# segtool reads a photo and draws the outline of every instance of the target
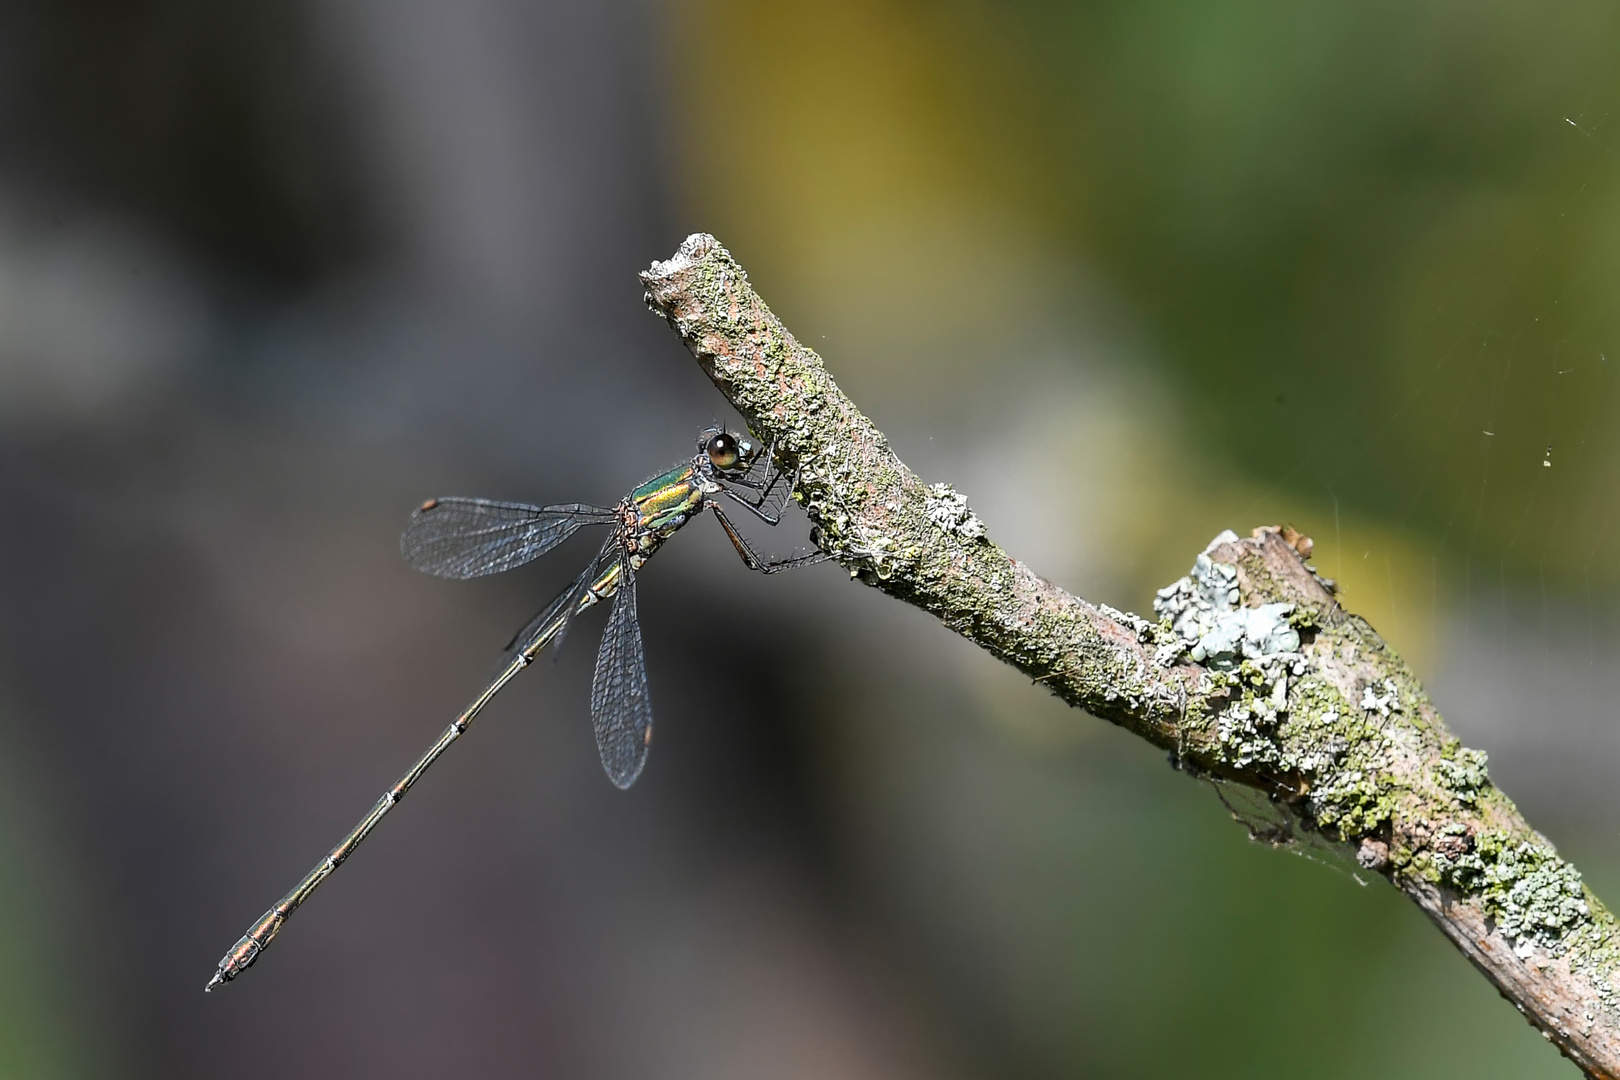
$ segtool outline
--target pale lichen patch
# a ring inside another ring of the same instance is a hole
[[[1490,922],[1486,935],[1506,935],[1512,951],[1497,949],[1475,961],[1569,1051],[1570,1030],[1615,1007],[1620,944],[1614,919],[1489,781],[1484,756],[1457,746],[1410,671],[1364,620],[1344,610],[1328,584],[1298,558],[1311,548],[1284,529],[1267,529],[1245,541],[1228,531],[1215,538],[1188,576],[1159,595],[1156,624],[1085,604],[1035,576],[977,532],[967,501],[947,486],[927,487],[891,453],[881,433],[839,390],[815,353],[792,338],[748,286],[745,274],[711,237],[692,237],[673,260],[647,275],[649,303],[674,326],[723,392],[801,475],[796,496],[810,514],[816,543],[862,580],[927,611],[1065,698],[1157,743],[1191,771],[1259,790],[1330,841],[1348,841],[1361,867],[1383,873],[1459,939],[1478,940],[1471,917]],[[1577,995],[1587,1010],[1571,1010],[1542,989]],[[1561,965],[1580,976],[1580,984],[1549,974]],[[1620,1031],[1611,1014],[1605,1030]]]
[[[1399,690],[1394,680],[1386,677],[1377,687],[1370,683],[1363,688],[1360,706],[1366,712],[1377,712],[1380,716],[1387,717],[1394,711],[1400,711]]]
[[[1254,660],[1273,655],[1298,652],[1301,638],[1289,619],[1295,605],[1288,603],[1263,604],[1257,607],[1242,607],[1235,566],[1213,561],[1207,553],[1199,554],[1189,575],[1158,592],[1153,605],[1156,613],[1182,641],[1190,658],[1215,670],[1234,670],[1244,659]]]
[[[1474,806],[1477,802],[1480,792],[1490,784],[1487,768],[1487,753],[1482,750],[1469,749],[1453,743],[1442,750],[1442,754],[1434,767],[1435,774],[1463,806]]]
[[[1217,696],[1213,710],[1199,718],[1214,736],[1214,754],[1221,763],[1240,769],[1260,768],[1300,786],[1297,809],[1315,825],[1349,841],[1385,831],[1395,815],[1403,789],[1390,770],[1399,741],[1383,721],[1406,708],[1396,681],[1388,676],[1361,681],[1355,696],[1321,673],[1323,663],[1353,669],[1372,657],[1389,655],[1361,637],[1371,633],[1362,622],[1341,619],[1325,630],[1318,609],[1299,610],[1293,602],[1276,598],[1276,589],[1257,558],[1241,575],[1237,566],[1215,560],[1210,554],[1237,538],[1223,533],[1198,557],[1189,575],[1158,593],[1154,607],[1171,642],[1154,657],[1162,664],[1183,655],[1209,670],[1207,692]],[[1312,647],[1304,651],[1301,631],[1313,632]],[[1256,586],[1254,596],[1245,597],[1240,584]]]
[[[986,525],[972,512],[965,495],[956,491],[950,483],[936,483],[926,488],[925,513],[929,521],[946,534],[970,542],[983,539],[986,534]]]
[[[1567,933],[1592,915],[1580,873],[1557,855],[1550,846],[1493,830],[1484,832],[1450,858],[1439,843],[1432,857],[1444,881],[1460,891],[1477,894],[1485,911],[1496,923],[1503,934],[1514,941],[1515,952],[1522,960],[1538,949],[1559,957],[1568,949]],[[1443,836],[1460,832],[1453,824]]]

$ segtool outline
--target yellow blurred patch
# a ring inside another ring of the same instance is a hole
[[[769,300],[794,325],[816,326],[816,334],[860,334],[866,367],[905,364],[924,355],[929,336],[942,341],[967,329],[1019,325],[1059,287],[1025,253],[1051,248],[1043,238],[1076,210],[1076,192],[1059,190],[1060,171],[1045,159],[1054,151],[1042,125],[1042,98],[1023,73],[1027,68],[984,13],[972,7],[865,0],[759,4],[733,0],[693,0],[675,15],[678,147],[691,228],[712,231],[739,256]],[[915,347],[889,350],[897,336]]]
[[[1243,537],[1262,525],[1289,525],[1311,538],[1314,550],[1309,561],[1321,576],[1338,582],[1338,596],[1345,609],[1365,618],[1423,679],[1433,673],[1438,625],[1448,604],[1448,558],[1429,538],[1371,522],[1365,516],[1336,513],[1332,502],[1307,504],[1283,492],[1214,483],[1179,485],[1167,479],[1157,498],[1146,499],[1138,514],[1148,539],[1142,565],[1152,576],[1139,579],[1138,590],[1165,586],[1187,572],[1195,555],[1221,530],[1229,528]]]

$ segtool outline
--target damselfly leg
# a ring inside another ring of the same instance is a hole
[[[745,565],[750,569],[767,575],[825,561],[830,557],[825,552],[817,551],[804,555],[773,561],[761,558],[735,528],[718,503],[710,502],[709,507]]]
[[[790,478],[788,473],[777,466],[773,456],[765,458],[766,464],[757,479],[752,468],[747,476],[735,480],[723,479],[720,485],[723,493],[772,526],[779,524],[781,514],[798,483],[799,471],[796,467]],[[738,487],[758,493],[758,498],[749,499]],[[774,456],[774,444],[770,452]]]
[[[799,475],[797,468],[788,483],[781,483],[788,475],[771,460],[767,475],[760,485],[761,497],[758,502],[750,501],[732,489],[729,482],[722,482],[722,492],[761,520],[774,527],[780,522],[780,515],[797,484]],[[830,556],[818,550],[805,555],[776,560],[767,560],[761,557],[738,531],[718,502],[711,498],[705,503],[712,512],[745,565],[750,569],[766,575],[826,561]],[[781,496],[775,496],[774,491],[781,491]]]
[[[553,549],[586,524],[610,526],[610,535],[578,577],[507,643],[503,663],[491,681],[344,838],[299,883],[257,921],[220,962],[208,989],[233,979],[253,963],[276,936],[292,913],[337,869],[506,684],[548,646],[559,647],[577,613],[611,597],[613,603],[598,654],[591,695],[592,720],[602,766],[615,786],[629,788],[644,768],[652,732],[652,714],[636,601],[636,573],[667,539],[706,508],[711,509],[747,567],[768,574],[825,560],[824,552],[773,562],[761,559],[736,530],[714,496],[724,493],[774,527],[797,483],[776,466],[773,449],[762,454],[756,440],[714,428],[702,432],[694,458],[643,483],[612,508],[577,503],[542,506],[464,498],[432,499],[417,509],[401,539],[401,553],[415,568],[442,578],[468,579],[518,567]]]

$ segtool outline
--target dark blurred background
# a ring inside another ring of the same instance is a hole
[[[753,1077],[1566,1077],[1570,1068],[1387,886],[1250,843],[1213,796],[1138,742],[1057,702],[931,622],[823,567],[768,580],[744,572],[713,525],[688,529],[643,576],[641,604],[661,740],[628,795],[601,776],[587,722],[591,634],[518,681],[243,980],[208,998],[200,990],[223,950],[338,838],[476,690],[507,635],[576,571],[584,546],[499,578],[451,584],[411,573],[395,547],[408,508],[435,493],[603,503],[688,453],[697,429],[730,413],[664,325],[644,311],[634,272],[696,230],[714,231],[917,470],[966,491],[1003,546],[1078,594],[1141,612],[1217,530],[1288,521],[1316,536],[1318,565],[1418,668],[1459,733],[1492,753],[1494,775],[1611,902],[1620,898],[1620,732],[1607,671],[1620,654],[1617,395],[1620,267],[1620,10],[1608,4],[1165,2],[389,0],[14,0],[0,8],[0,908],[0,1076]],[[782,555],[807,543],[799,518],[760,540]]]

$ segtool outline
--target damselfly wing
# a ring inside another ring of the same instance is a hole
[[[429,499],[414,512],[401,540],[402,555],[417,570],[441,577],[464,580],[516,568],[547,553],[585,526],[606,526],[610,534],[579,576],[512,639],[499,672],[336,847],[253,925],[220,962],[206,989],[232,980],[254,963],[292,914],[353,851],[431,765],[460,736],[499,690],[549,645],[560,645],[576,613],[611,598],[612,606],[599,649],[591,696],[591,715],[601,762],[611,782],[623,789],[634,783],[645,765],[654,723],[636,605],[636,574],[668,538],[706,509],[712,512],[747,567],[768,574],[826,559],[821,551],[776,562],[762,560],[731,523],[718,500],[723,495],[774,527],[797,482],[777,466],[774,453],[751,438],[712,428],[700,433],[697,452],[690,460],[646,481],[612,508],[577,503],[542,506],[460,497]]]

